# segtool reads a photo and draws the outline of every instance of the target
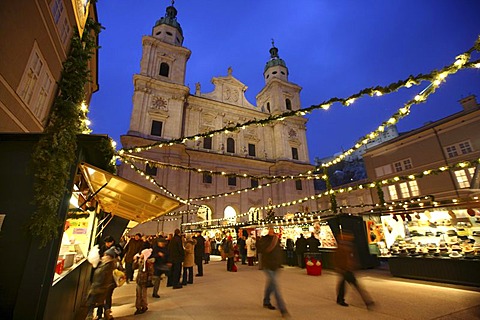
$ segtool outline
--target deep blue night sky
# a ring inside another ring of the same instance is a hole
[[[193,51],[187,66],[186,85],[194,92],[196,82],[201,82],[203,93],[213,91],[212,77],[226,76],[228,66],[233,67],[233,76],[248,86],[246,95],[251,104],[256,105],[255,96],[264,87],[263,69],[270,56],[269,51],[272,37],[289,70],[289,80],[302,87],[301,96],[302,108],[318,104],[333,97],[345,98],[367,87],[382,86],[422,73],[429,73],[452,63],[457,55],[470,49],[480,34],[480,0],[393,0],[389,1],[353,0],[270,0],[258,1],[218,0],[198,1],[176,0],[175,5],[185,39],[183,45]],[[107,134],[120,144],[119,136],[128,132],[133,94],[133,74],[139,73],[142,48],[142,36],[151,34],[152,27],[159,18],[165,15],[165,8],[172,2],[164,0],[98,0],[97,5],[99,21],[105,28],[100,35],[99,68],[99,91],[94,94],[90,106],[91,127],[94,134]],[[310,159],[326,157],[353,146],[359,138],[374,130],[428,84],[424,84],[382,97],[364,97],[348,107],[335,103],[328,111],[317,110],[308,116],[307,131]],[[449,78],[427,102],[413,107],[411,115],[398,123],[401,133],[462,110],[458,100],[474,93],[480,101],[480,69],[464,70]],[[472,57],[480,58],[478,53]]]

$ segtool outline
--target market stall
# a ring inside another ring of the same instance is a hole
[[[439,208],[420,212],[381,216],[381,223],[383,230],[384,238],[377,242],[379,256],[387,260],[392,275],[402,277],[462,284],[480,286],[480,279],[473,270],[478,270],[480,266],[480,213],[474,209],[457,209]]]

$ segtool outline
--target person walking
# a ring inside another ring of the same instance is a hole
[[[267,235],[262,237],[258,242],[258,249],[262,256],[262,269],[266,276],[266,282],[263,300],[263,306],[271,310],[275,310],[277,308],[271,304],[271,295],[274,294],[277,306],[281,313],[282,317],[289,318],[289,314],[284,301],[281,295],[277,280],[277,275],[278,271],[281,267],[283,259],[283,250],[280,245],[280,241],[277,234],[275,234],[273,227],[270,227]]]
[[[357,254],[354,245],[354,237],[352,233],[348,232],[343,232],[338,242],[338,246],[334,256],[335,269],[339,274],[340,277],[337,286],[337,304],[341,306],[348,307],[348,305],[345,301],[345,282],[347,282],[357,290],[366,306],[370,310],[374,303],[370,296],[357,281],[354,272],[359,266]]]
[[[257,253],[256,248],[256,239],[251,234],[246,240],[247,258],[248,266],[254,266],[254,261]]]
[[[182,285],[186,286],[188,284],[193,284],[193,271],[195,256],[195,248],[196,244],[191,235],[189,233],[186,237],[186,240],[184,244],[184,252],[185,252],[183,264],[183,276]]]
[[[180,235],[181,232],[180,229],[175,229],[174,234],[169,243],[168,248],[169,256],[171,264],[172,263],[170,276],[169,281],[173,289],[179,289],[183,287],[180,283],[180,279],[182,268],[182,264],[185,256],[185,252],[183,246],[182,239]]]
[[[124,258],[125,262],[125,266],[127,279],[127,284],[131,281],[133,281],[134,273],[133,264],[135,255],[136,255],[141,252],[142,249],[144,244],[140,233],[136,233],[134,237],[129,240],[124,249],[125,254]]]
[[[194,261],[197,266],[197,272],[196,276],[199,277],[203,276],[203,261],[205,253],[206,243],[205,239],[201,234],[200,232],[197,232],[193,240],[195,240],[194,255]]]
[[[301,269],[306,267],[305,263],[305,259],[304,255],[307,250],[307,240],[304,236],[302,232],[299,238],[297,239],[295,243],[297,259],[298,259],[298,265]]]
[[[157,237],[156,244],[153,249],[151,258],[155,258],[154,265],[154,272],[152,282],[153,280],[153,289],[152,298],[160,298],[158,293],[160,285],[161,279],[162,274],[167,274],[169,269],[168,256],[168,250],[166,246],[166,239],[162,237]]]

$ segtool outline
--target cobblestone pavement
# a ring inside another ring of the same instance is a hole
[[[279,273],[278,278],[282,294],[290,314],[290,319],[438,319],[446,320],[467,319],[480,319],[480,288],[396,278],[392,277],[388,271],[375,269],[359,271],[357,274],[359,281],[375,300],[375,307],[371,310],[367,310],[360,297],[354,289],[347,285],[346,301],[350,306],[344,307],[335,304],[337,275],[332,270],[324,270],[320,276],[307,275],[305,269],[285,266]],[[204,265],[204,277],[194,277],[194,283],[177,290],[165,287],[166,280],[162,280],[159,299],[152,297],[152,288],[148,288],[148,311],[143,314],[135,315],[135,283],[126,284],[114,291],[112,313],[116,320],[135,319],[139,320],[154,319],[196,319],[200,320],[231,319],[281,319],[280,311],[263,308],[262,304],[265,276],[256,266],[251,267],[237,263],[238,269],[236,273],[226,271],[226,262],[217,260]],[[274,297],[271,302],[275,305]]]

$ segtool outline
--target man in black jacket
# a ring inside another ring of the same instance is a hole
[[[180,283],[180,279],[182,267],[182,263],[184,259],[185,255],[182,240],[179,229],[175,229],[174,236],[170,241],[168,246],[169,256],[170,262],[172,263],[171,270],[171,283],[174,289],[178,289],[183,287]]]
[[[298,260],[298,266],[302,268],[305,268],[305,263],[304,254],[307,250],[307,239],[302,235],[304,234],[300,234],[300,237],[296,240],[295,245],[296,249],[296,253]]]
[[[308,249],[309,252],[313,253],[317,253],[319,252],[319,248],[321,244],[319,240],[315,237],[314,233],[312,231],[310,238],[307,239]]]
[[[278,271],[281,267],[283,259],[283,250],[280,245],[280,241],[277,234],[275,234],[273,227],[270,227],[267,235],[261,238],[258,244],[258,248],[262,255],[262,262],[263,270],[267,278],[264,294],[263,302],[263,306],[271,310],[277,309],[271,303],[270,296],[274,294],[277,305],[283,317],[289,318],[289,316],[285,303],[280,293],[277,280],[277,275]]]
[[[203,276],[203,257],[205,253],[205,239],[201,234],[200,232],[197,232],[195,236],[192,238],[197,241],[196,242],[194,249],[194,259],[195,263],[197,266],[197,272],[196,276],[199,277]]]
[[[168,249],[166,246],[166,239],[162,237],[157,237],[155,245],[152,252],[151,258],[155,258],[154,264],[153,287],[153,292],[152,297],[157,298],[161,298],[158,294],[162,274],[168,274],[169,268],[169,262]]]

